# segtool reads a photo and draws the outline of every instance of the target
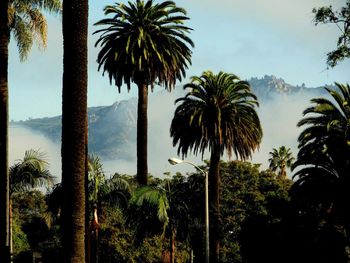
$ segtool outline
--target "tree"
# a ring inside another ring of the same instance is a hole
[[[147,117],[148,99],[148,87],[153,88],[154,84],[164,85],[167,90],[172,90],[177,80],[181,80],[185,75],[186,64],[191,62],[191,52],[188,46],[194,46],[192,40],[186,35],[191,29],[183,25],[188,18],[184,9],[176,6],[173,1],[165,1],[159,4],[155,3],[151,0],[137,0],[136,3],[129,2],[129,6],[122,4],[117,4],[113,6],[106,6],[104,10],[105,14],[115,16],[101,20],[94,25],[106,27],[95,32],[101,34],[95,46],[101,45],[97,60],[99,69],[103,68],[103,73],[108,72],[110,83],[113,79],[120,93],[123,80],[129,92],[132,82],[138,86],[138,109],[137,132],[137,174],[138,182],[142,185],[147,185],[148,168],[147,157],[147,131],[148,121]]]
[[[269,153],[271,157],[269,160],[270,164],[269,168],[274,172],[278,171],[278,175],[282,178],[285,178],[287,173],[286,172],[286,168],[291,168],[294,158],[291,153],[290,148],[286,148],[285,146],[281,146],[278,150],[274,148],[272,152]]]
[[[98,234],[100,226],[99,225],[99,212],[102,208],[101,205],[102,201],[106,201],[110,203],[110,206],[114,201],[114,205],[118,204],[125,202],[127,207],[128,200],[126,195],[131,193],[130,186],[127,181],[115,174],[110,178],[106,180],[102,164],[99,157],[91,155],[93,156],[89,156],[88,163],[88,178],[89,214],[88,216],[90,220],[88,239],[89,237],[89,254],[91,262],[98,262],[98,243],[99,241]]]
[[[346,5],[342,7],[339,11],[335,11],[332,6],[326,7],[315,8],[312,10],[315,15],[314,21],[316,26],[320,23],[325,24],[335,24],[338,28],[340,30],[341,34],[337,42],[337,48],[333,51],[329,52],[327,55],[327,65],[334,68],[337,64],[345,59],[350,57],[350,1],[347,0]]]
[[[15,194],[22,194],[27,191],[37,187],[48,186],[53,186],[54,178],[51,174],[48,169],[48,162],[45,154],[37,150],[29,150],[26,151],[23,159],[18,161],[13,165],[10,168],[9,174],[10,178],[10,197],[9,212],[10,244],[10,254],[12,255],[13,251],[12,230],[12,199]]]
[[[63,262],[85,262],[85,214],[87,174],[87,43],[88,21],[88,0],[63,0],[63,83],[62,106],[62,146],[61,150],[62,162],[62,187],[63,191],[62,224]]]
[[[170,252],[170,263],[175,263],[175,242],[177,229],[180,225],[185,226],[184,222],[189,223],[187,204],[181,198],[181,193],[184,194],[183,189],[184,185],[182,180],[177,181],[175,177],[171,180],[167,179],[162,180],[161,183],[155,186],[144,186],[137,188],[134,192],[130,201],[130,204],[136,208],[136,213],[142,214],[138,217],[138,222],[142,222],[138,228],[138,232],[145,232],[144,228],[149,228],[146,223],[152,224],[152,222],[143,222],[147,221],[142,218],[144,212],[139,210],[146,210],[146,214],[152,212],[156,212],[158,221],[158,226],[163,229],[162,235],[168,233],[170,242],[169,250]],[[187,199],[189,195],[184,195]],[[154,216],[148,216],[154,219]],[[148,207],[152,209],[147,209]]]
[[[237,161],[232,161],[228,162],[221,162],[220,169],[220,173],[222,181],[222,190],[220,198],[221,202],[223,222],[223,243],[221,251],[222,258],[222,262],[275,262],[270,260],[277,255],[286,254],[284,249],[278,249],[286,246],[282,241],[281,232],[277,230],[282,225],[281,222],[284,218],[285,211],[289,211],[289,200],[288,193],[291,183],[290,179],[280,180],[276,180],[276,174],[269,170],[261,170],[261,165],[247,162]],[[281,263],[286,261],[279,258]]]
[[[324,211],[337,217],[338,222],[345,226],[349,236],[350,230],[350,215],[348,207],[350,180],[349,174],[350,166],[350,85],[343,85],[336,83],[338,90],[334,90],[326,88],[327,92],[331,95],[331,99],[325,98],[315,98],[311,100],[312,105],[304,111],[304,118],[298,124],[299,127],[306,127],[299,136],[299,150],[296,161],[293,166],[293,169],[300,168],[294,175],[296,181],[293,185],[294,193],[300,195],[305,195],[316,203],[322,205]]]
[[[1,122],[0,139],[0,162],[1,188],[0,192],[1,198],[0,224],[1,228],[0,247],[0,255],[4,255],[6,246],[8,246],[9,228],[8,220],[9,198],[8,152],[8,53],[8,48],[11,32],[17,42],[21,60],[24,61],[27,57],[35,39],[39,45],[45,48],[46,44],[47,26],[46,21],[41,11],[42,10],[53,13],[58,13],[61,9],[61,2],[58,0],[32,0],[28,1],[12,0],[1,1],[0,10],[0,72],[0,118]]]
[[[10,174],[10,197],[14,194],[19,193],[30,190],[33,188],[45,186],[52,186],[54,182],[54,178],[48,169],[49,164],[47,160],[46,154],[37,150],[30,149],[26,151],[23,159],[18,161],[10,167],[9,176]]]
[[[5,263],[10,262],[9,239],[9,185],[8,162],[8,121],[9,117],[8,112],[8,47],[10,31],[8,25],[8,11],[9,1],[5,0],[0,2],[0,128],[0,194],[0,257],[3,258]]]
[[[203,156],[206,149],[210,150],[209,187],[209,201],[211,210],[210,213],[213,220],[212,228],[210,231],[210,249],[212,258],[211,262],[218,262],[220,243],[220,218],[219,199],[220,177],[219,173],[220,165],[220,158],[226,149],[229,156],[234,155],[243,159],[250,158],[253,151],[258,147],[262,137],[262,130],[259,119],[254,107],[258,105],[257,99],[255,95],[251,93],[249,83],[240,80],[236,75],[220,72],[215,75],[210,71],[206,71],[199,77],[192,77],[192,81],[183,87],[190,91],[183,97],[176,100],[176,103],[181,103],[175,110],[174,117],[171,124],[170,133],[173,138],[173,146],[178,145],[178,154],[185,158],[190,150],[196,155],[199,151]]]

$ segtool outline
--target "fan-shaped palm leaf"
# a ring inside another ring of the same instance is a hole
[[[269,160],[270,164],[269,168],[274,172],[278,171],[279,176],[283,178],[286,177],[286,168],[291,168],[293,162],[295,158],[292,155],[290,148],[286,148],[285,146],[281,146],[278,150],[274,148],[272,152],[269,153],[271,157]]]

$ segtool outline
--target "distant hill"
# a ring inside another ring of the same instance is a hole
[[[128,160],[134,159],[134,156],[130,150],[129,144],[136,141],[136,135],[135,130],[137,118],[137,101],[135,97],[133,99],[117,102],[110,106],[91,107],[88,109],[89,141],[89,152],[94,153],[102,157],[117,158]],[[60,116],[31,119],[25,121],[15,122],[11,122],[10,125],[19,125],[42,134],[51,140],[58,143],[61,139],[61,116]]]
[[[89,152],[97,154],[103,158],[114,159],[121,159],[130,161],[136,159],[136,134],[137,112],[137,97],[132,99],[115,102],[113,105],[107,106],[91,107],[88,109],[89,131]],[[317,97],[325,94],[324,89],[319,87],[315,88],[308,88],[304,85],[298,86],[294,86],[287,83],[282,79],[267,75],[260,79],[254,78],[248,80],[252,87],[253,92],[257,95],[258,99],[261,103],[267,102],[279,96],[291,96],[297,94]],[[13,122],[9,125],[20,125],[42,134],[54,142],[59,142],[61,138],[61,115],[54,117],[50,117],[34,119],[30,119],[25,121]],[[183,96],[182,88],[178,88],[176,92],[171,93],[161,92],[156,96],[173,96],[175,101],[176,96]]]
[[[304,83],[299,86],[294,86],[287,83],[282,79],[274,76],[265,75],[262,79],[256,78],[252,78],[248,81],[250,84],[254,93],[258,98],[259,100],[264,101],[273,98],[277,95],[278,96],[299,95],[297,94],[304,95],[309,95],[318,96],[326,94],[324,87],[317,87],[313,88],[309,87],[306,87]]]

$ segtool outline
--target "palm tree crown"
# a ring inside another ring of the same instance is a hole
[[[327,92],[332,96],[332,100],[325,98],[317,98],[310,100],[314,105],[308,108],[304,112],[305,117],[298,123],[298,127],[307,126],[301,133],[298,139],[299,143],[299,152],[294,167],[306,165],[308,168],[300,170],[297,174],[301,178],[309,172],[309,165],[328,174],[332,174],[339,179],[347,175],[350,164],[350,92],[349,85],[336,84],[340,92],[326,88]]]
[[[44,15],[41,10],[52,13],[60,13],[62,8],[60,0],[31,0],[27,1],[15,0],[9,0],[10,3],[8,11],[9,17],[9,27],[16,41],[18,48],[20,56],[21,61],[26,59],[32,46],[34,41],[38,44],[39,48],[46,48],[47,40],[47,23]]]
[[[51,174],[48,169],[48,162],[45,154],[37,150],[28,150],[25,153],[24,159],[20,160],[10,167],[10,173],[9,171],[10,179],[10,195],[16,193],[27,190],[33,188],[43,186],[53,186],[54,178]]]
[[[104,10],[105,15],[113,14],[113,18],[103,19],[94,25],[108,26],[94,33],[102,33],[95,46],[101,45],[101,49],[98,56],[99,69],[103,66],[103,73],[107,71],[111,83],[113,78],[120,91],[123,79],[129,90],[131,82],[138,83],[142,82],[148,85],[153,85],[156,81],[161,84],[170,89],[175,85],[176,79],[181,80],[182,76],[185,76],[185,68],[187,68],[187,63],[191,63],[191,52],[187,44],[193,47],[194,45],[191,39],[185,35],[192,29],[183,25],[184,21],[190,19],[186,16],[186,12],[183,8],[176,7],[175,3],[171,1],[165,1],[159,4],[154,4],[152,0],[145,2],[141,0],[137,0],[136,3],[129,2],[129,6],[122,4],[117,4],[114,6],[106,6]]]
[[[254,107],[258,105],[256,96],[250,92],[250,87],[248,83],[240,80],[237,76],[221,72],[215,76],[211,71],[206,71],[199,77],[192,77],[192,82],[183,86],[190,91],[182,98],[177,99],[176,103],[182,102],[177,108],[175,112],[170,131],[174,145],[179,144],[178,149],[178,153],[185,157],[190,149],[196,154],[200,152],[203,154],[206,148],[215,149],[217,146],[221,156],[226,148],[230,157],[233,153],[238,157],[245,159],[251,157],[252,151],[258,147],[262,137],[262,130],[259,119]]]
[[[269,153],[271,157],[269,160],[270,164],[269,168],[274,172],[278,171],[278,175],[281,177],[285,177],[286,175],[286,168],[291,168],[292,165],[295,158],[292,155],[292,151],[291,153],[290,148],[286,148],[285,146],[282,146],[277,149],[274,148],[272,152]]]

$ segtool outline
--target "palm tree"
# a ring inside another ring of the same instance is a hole
[[[85,214],[87,175],[87,43],[88,21],[88,0],[63,0],[63,83],[62,106],[62,147],[61,151],[62,161],[62,182],[63,196],[62,217],[63,235],[62,239],[63,247],[63,258],[62,262],[80,263],[85,261],[85,233],[86,229]]]
[[[174,180],[165,179],[159,184],[155,186],[141,186],[134,191],[130,202],[131,206],[136,206],[136,211],[140,209],[144,211],[145,205],[149,205],[152,208],[156,208],[158,222],[159,221],[163,229],[163,235],[167,231],[169,234],[170,244],[169,248],[170,254],[170,263],[175,263],[175,243],[176,229],[179,224],[184,222],[188,223],[189,219],[187,206],[183,200],[179,200],[179,195],[183,195],[183,193],[179,193],[179,189],[183,190],[184,185]],[[139,231],[146,232],[142,228],[145,222],[144,221],[142,211],[140,217],[142,221],[140,228],[138,225]]]
[[[9,33],[10,33],[8,25],[8,10],[9,0],[2,0],[0,3],[0,128],[0,200],[0,256],[4,261],[5,263],[10,262],[9,232],[9,185],[8,162],[8,85],[8,51]]]
[[[32,150],[25,151],[24,159],[18,161],[10,167],[9,176],[10,174],[10,197],[14,194],[29,190],[33,188],[45,186],[52,186],[54,182],[54,178],[51,174],[48,169],[49,164],[47,160],[46,154],[41,152],[38,150]]]
[[[252,152],[258,147],[262,137],[262,130],[259,119],[254,107],[258,105],[256,96],[250,91],[250,87],[248,83],[240,80],[236,75],[220,72],[216,75],[209,71],[205,71],[200,77],[194,76],[191,83],[185,85],[183,89],[189,89],[189,92],[183,97],[176,100],[176,103],[181,103],[176,110],[171,124],[170,133],[173,138],[173,146],[178,145],[178,154],[185,158],[190,150],[195,154],[201,152],[202,158],[206,149],[211,152],[209,174],[209,201],[211,209],[210,213],[213,220],[213,226],[210,231],[210,240],[211,262],[218,262],[220,245],[219,239],[220,221],[219,198],[219,191],[220,179],[219,172],[220,158],[226,149],[229,156],[234,155],[244,160],[251,157]]]
[[[292,155],[292,151],[291,153],[290,148],[286,148],[285,146],[282,146],[278,148],[280,149],[273,148],[273,151],[269,153],[271,157],[269,160],[270,164],[269,168],[274,172],[278,171],[278,174],[280,178],[285,178],[286,176],[286,168],[291,168],[292,165],[295,158]]]
[[[5,251],[9,244],[9,225],[8,221],[9,209],[9,186],[8,163],[8,53],[8,48],[11,32],[17,43],[21,61],[26,59],[35,39],[41,48],[46,46],[47,32],[47,24],[41,10],[53,13],[58,13],[61,9],[61,4],[60,0],[31,0],[27,1],[15,0],[2,0],[0,6],[0,83],[0,172],[1,178],[0,201],[1,205],[0,218],[0,256],[5,255]],[[5,261],[8,262],[9,258]]]
[[[10,178],[10,197],[9,212],[10,244],[10,254],[12,255],[13,251],[12,232],[12,203],[11,198],[16,194],[20,194],[33,188],[45,186],[52,186],[54,182],[54,178],[51,174],[48,169],[48,162],[45,154],[37,150],[30,150],[26,151],[23,159],[18,161],[13,165],[10,168],[9,174]]]
[[[292,176],[297,179],[293,186],[293,190],[298,193],[305,193],[317,202],[322,204],[325,210],[331,210],[343,219],[343,221],[349,235],[350,231],[350,215],[347,203],[349,199],[350,175],[349,177],[350,163],[350,89],[348,84],[344,85],[336,83],[338,90],[334,90],[326,88],[327,92],[331,95],[331,99],[325,98],[315,98],[311,100],[312,105],[304,111],[304,118],[298,124],[299,127],[306,127],[299,136],[299,150],[296,161],[293,165],[292,169],[301,168]]]
[[[110,83],[114,82],[120,93],[123,80],[129,92],[132,82],[138,86],[138,110],[137,133],[137,176],[139,184],[147,185],[148,175],[147,152],[147,131],[148,121],[147,117],[148,99],[148,88],[151,84],[152,90],[155,83],[163,86],[170,91],[175,86],[176,80],[181,80],[185,75],[186,64],[191,62],[191,52],[188,46],[195,46],[187,34],[191,29],[183,25],[188,18],[184,9],[177,7],[173,1],[165,1],[156,5],[152,0],[137,0],[136,3],[128,2],[129,6],[122,4],[117,4],[113,6],[106,6],[104,10],[105,15],[114,15],[113,17],[104,19],[94,24],[106,27],[94,33],[102,33],[95,46],[102,46],[97,59],[99,70],[103,67],[103,73],[108,72]]]

